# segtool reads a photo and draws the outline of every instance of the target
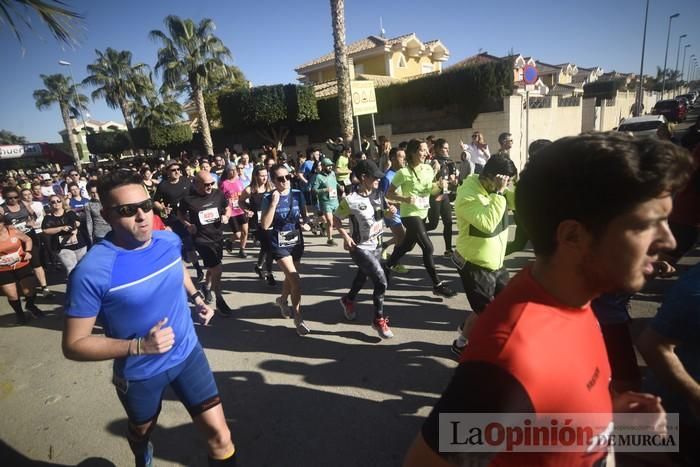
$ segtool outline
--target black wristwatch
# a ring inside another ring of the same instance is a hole
[[[202,298],[200,299],[204,300],[204,297],[201,291],[197,290],[196,292],[189,296],[189,300],[192,304],[196,304],[196,299],[198,298]]]

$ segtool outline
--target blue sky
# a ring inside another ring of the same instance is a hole
[[[67,69],[58,65],[58,60],[70,60],[77,82],[86,76],[85,66],[95,60],[95,49],[113,48],[131,50],[135,61],[154,65],[157,45],[149,40],[148,31],[163,28],[163,19],[168,13],[199,20],[205,17],[213,19],[217,27],[216,33],[232,51],[233,61],[254,85],[295,82],[294,67],[333,50],[329,0],[266,0],[246,1],[124,0],[117,2],[67,0],[69,4],[86,17],[79,46],[72,50],[56,42],[42,24],[31,31],[24,31],[24,50],[4,25],[0,23],[0,63],[4,63],[0,88],[0,127],[27,137],[32,142],[61,140],[57,132],[63,128],[58,108],[37,111],[31,92],[42,87],[39,74],[67,73]],[[451,50],[448,65],[483,50],[498,56],[512,50],[548,63],[572,62],[587,67],[597,65],[609,70],[639,73],[645,0],[563,0],[556,2],[437,0],[430,2],[414,0],[347,0],[346,5],[347,42],[378,33],[380,15],[388,38],[414,31],[422,41],[439,39]],[[673,20],[668,66],[674,68],[679,34],[688,34],[683,43],[692,45],[686,53],[700,55],[700,11],[697,0],[651,0],[645,59],[645,73],[655,73],[656,67],[663,65],[669,15],[678,12],[681,16]],[[94,119],[123,121],[120,112],[107,107],[103,100],[89,104],[89,112]],[[82,91],[89,96],[90,88]]]

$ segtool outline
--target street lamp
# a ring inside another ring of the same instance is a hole
[[[683,34],[679,36],[677,53],[677,57],[675,69],[676,78],[675,79],[675,83],[674,83],[676,88],[678,87],[678,83],[679,79],[678,80],[679,61],[681,45],[681,42],[683,38],[687,37],[687,34]]]
[[[85,144],[87,144],[87,128],[84,116],[82,111],[82,107],[78,96],[76,83],[73,76],[72,71],[72,65],[70,62],[63,60],[59,60],[58,64],[62,66],[67,66],[69,70],[69,74],[73,83],[74,96],[76,101],[77,109],[80,115],[83,125],[83,130],[85,133]],[[82,149],[76,164],[80,170],[81,161]],[[82,140],[81,142],[81,150],[84,146]]]
[[[688,73],[686,76],[686,82],[687,84],[690,80],[689,81],[690,75],[690,67],[691,63],[694,59],[695,58],[695,54],[691,54],[688,61]]]
[[[649,0],[647,0],[646,4],[646,8],[644,29],[642,47],[642,52],[639,77],[638,92],[636,107],[635,116],[641,115],[643,103],[643,72],[644,62],[645,46],[646,36],[648,17],[649,4]]]
[[[683,50],[684,50],[682,67],[680,76],[681,82],[684,76],[685,64],[687,50],[691,45],[692,44],[686,44]]]
[[[664,98],[665,86],[666,77],[667,61],[669,45],[671,28],[671,20],[681,15],[677,13],[670,16],[669,19],[668,32],[667,37],[667,41],[665,55],[663,72],[662,87],[662,99]]]

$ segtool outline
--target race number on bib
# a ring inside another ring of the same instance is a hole
[[[337,191],[338,190],[329,188],[328,190],[329,198],[332,199],[337,199]]]
[[[295,229],[296,230],[284,231],[278,231],[278,247],[293,247],[299,243],[299,235],[300,235],[299,231]]]
[[[384,222],[382,221],[378,221],[376,222],[370,226],[369,234],[369,238],[371,239],[380,235],[383,231],[384,226]]]
[[[31,229],[32,228],[28,226],[26,222],[19,222],[21,223],[14,224],[13,227],[19,231],[23,233],[26,233],[30,231]]]
[[[0,256],[0,266],[11,266],[17,263],[21,260],[19,253],[20,252],[14,252],[16,253],[12,253],[5,255]]]
[[[429,196],[422,196],[418,197],[415,197],[415,206],[419,209],[429,209],[430,205],[429,200]]]
[[[215,207],[203,210],[198,213],[199,220],[202,225],[206,225],[214,223],[220,220],[219,210]]]

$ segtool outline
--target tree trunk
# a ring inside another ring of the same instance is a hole
[[[338,100],[340,121],[340,125],[342,136],[346,143],[351,143],[353,136],[353,120],[351,100],[350,77],[345,40],[344,7],[344,0],[330,0],[334,41],[335,61],[335,65],[338,93]]]
[[[73,126],[70,119],[69,114],[69,110],[67,105],[63,103],[59,103],[60,108],[65,128],[66,128],[69,143],[73,156],[76,169],[81,170],[81,161],[77,146],[75,134],[73,132]]]
[[[206,156],[214,155],[212,140],[204,102],[203,92],[201,88],[193,85],[193,96],[199,117],[200,129],[203,139]]]
[[[122,98],[123,99],[119,99],[119,103],[121,111],[125,120],[125,123],[129,131],[133,130],[133,126],[132,121],[130,117],[129,110],[129,104],[126,100]]]

